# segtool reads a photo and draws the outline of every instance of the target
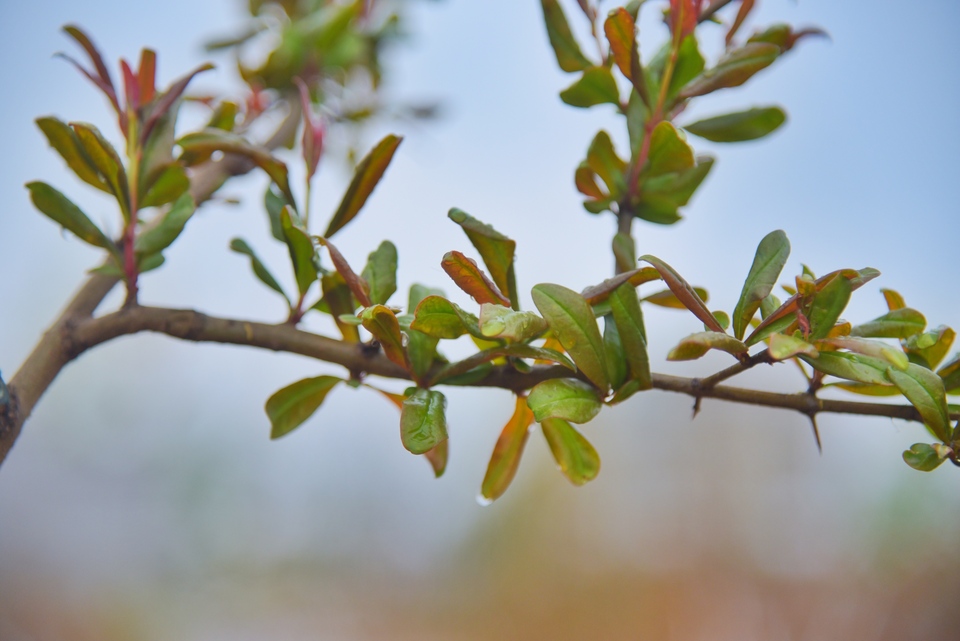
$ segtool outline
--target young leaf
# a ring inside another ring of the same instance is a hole
[[[543,317],[549,325],[554,335],[587,378],[605,394],[610,388],[603,342],[591,308],[580,294],[559,285],[551,284],[537,284],[531,292],[535,304]]]
[[[529,432],[529,428],[533,421],[533,415],[523,397],[518,396],[516,400],[515,409],[513,414],[503,429],[493,450],[481,487],[481,496],[485,502],[491,502],[501,496],[505,492],[516,473]]]
[[[646,347],[646,337],[642,313],[636,292],[630,284],[623,284],[610,295],[611,311],[618,330],[632,378],[639,383],[638,389],[650,389],[652,385],[649,363]]]
[[[852,352],[886,360],[890,364],[900,370],[906,370],[909,364],[909,360],[903,351],[880,341],[876,341],[860,338],[842,336],[823,339],[823,343],[841,349],[845,349]]]
[[[941,326],[924,333],[911,336],[904,342],[904,349],[911,361],[931,369],[936,368],[946,355],[952,345],[956,335],[955,331],[951,327]]]
[[[815,296],[808,317],[811,326],[810,336],[813,340],[826,338],[833,328],[849,301],[852,291],[851,282],[840,274],[831,279]]]
[[[686,143],[677,129],[669,122],[663,121],[656,126],[651,134],[650,147],[647,165],[645,169],[646,176],[652,177],[675,172],[681,172],[695,167],[695,161],[692,148]]]
[[[606,131],[601,130],[595,136],[588,149],[586,163],[591,170],[602,179],[611,197],[618,199],[624,190],[624,180],[623,175],[626,168],[626,162],[619,157],[614,147],[612,140]]]
[[[62,29],[84,49],[94,66],[96,74],[91,73],[70,57],[59,54],[74,65],[104,93],[110,101],[115,110],[121,117],[121,124],[123,124],[122,112],[117,97],[116,91],[108,70],[97,48],[85,32],[73,25],[67,25]]]
[[[628,378],[628,368],[620,335],[612,314],[608,314],[603,317],[604,324],[602,336],[605,348],[605,355],[612,389],[619,389]]]
[[[661,279],[659,274],[653,267],[644,267],[620,273],[613,277],[605,280],[597,285],[587,287],[580,293],[592,306],[608,299],[611,293],[625,283],[629,283],[633,288],[645,283]]]
[[[255,253],[253,249],[242,238],[233,238],[230,243],[230,249],[235,252],[249,256],[251,264],[251,268],[259,280],[272,289],[282,295],[289,305],[293,305],[292,304],[281,286]]]
[[[566,72],[574,72],[586,69],[593,65],[582,53],[572,33],[563,10],[557,0],[541,0],[542,7],[549,40],[561,69]]]
[[[926,326],[926,319],[919,311],[905,307],[900,307],[867,323],[855,326],[851,330],[851,336],[870,338],[899,338],[904,339],[922,332]]]
[[[883,295],[889,311],[895,311],[906,307],[903,297],[896,291],[889,289],[882,289],[880,290]]]
[[[134,246],[136,252],[145,256],[161,252],[176,240],[182,232],[187,222],[192,216],[196,209],[193,197],[188,193],[184,193],[162,217],[157,223],[153,223],[144,231],[137,235]]]
[[[88,244],[103,248],[113,252],[117,251],[116,245],[71,201],[59,191],[43,182],[30,182],[25,185],[30,192],[31,200],[36,208],[52,220]]]
[[[781,230],[776,230],[763,238],[759,244],[751,267],[741,292],[740,297],[733,313],[733,332],[737,339],[741,339],[764,299],[770,294],[790,254],[790,244],[785,233]]]
[[[937,373],[943,380],[944,387],[947,393],[956,393],[960,392],[960,355],[956,355],[954,359],[939,369]]]
[[[83,181],[105,192],[110,193],[110,189],[87,157],[75,132],[68,125],[53,117],[42,117],[35,121],[49,143],[60,155],[66,162],[69,168]]]
[[[611,71],[607,66],[588,68],[575,83],[560,93],[561,100],[568,105],[581,108],[587,108],[606,103],[620,106],[620,97],[618,87]]]
[[[479,318],[479,326],[482,335],[488,338],[502,338],[517,341],[526,341],[543,333],[548,329],[547,322],[532,312],[518,312],[500,305],[484,303],[481,307],[481,312]]]
[[[922,443],[915,443],[910,449],[903,452],[903,459],[909,466],[919,471],[932,471],[946,460],[947,451],[942,448],[937,448],[936,446]]]
[[[911,363],[904,372],[892,367],[887,367],[886,375],[918,411],[923,421],[942,442],[949,442],[952,434],[945,392],[942,379],[927,368]]]
[[[711,349],[717,349],[738,357],[749,350],[741,341],[724,333],[707,331],[693,334],[685,338],[668,354],[667,359],[672,361],[697,359],[703,356]]]
[[[362,306],[368,307],[374,304],[370,297],[370,287],[366,280],[356,274],[345,258],[334,245],[324,238],[319,239],[320,244],[327,248],[335,268]]]
[[[473,245],[477,249],[495,284],[511,301],[514,309],[518,308],[517,299],[517,291],[514,273],[514,258],[516,242],[493,229],[492,227],[481,222],[461,210],[454,208],[448,212],[448,217],[461,226]]]
[[[287,167],[283,162],[273,156],[267,149],[254,145],[239,135],[219,129],[207,129],[188,134],[177,141],[187,159],[192,155],[198,154],[204,156],[217,151],[241,156],[248,159],[262,169],[273,181],[285,196],[288,204],[292,205],[295,201],[289,184]]]
[[[589,422],[600,412],[602,405],[596,389],[587,383],[576,379],[549,379],[538,384],[532,389],[527,399],[527,403],[538,423],[550,418],[558,418],[580,424]]]
[[[408,304],[406,309],[408,313],[413,313],[421,302],[426,298],[430,296],[437,296],[444,297],[444,291],[438,288],[431,288],[421,284],[415,283],[410,286],[408,294]]]
[[[892,382],[887,376],[887,371],[890,367],[889,363],[884,359],[846,352],[831,352],[821,351],[819,357],[811,357],[801,354],[800,358],[822,373],[845,379],[873,385],[888,385]]]
[[[712,157],[700,156],[695,159],[696,164],[688,169],[643,179],[640,194],[631,201],[635,217],[657,224],[673,224],[681,219],[678,209],[687,204],[709,173],[714,163]]]
[[[384,240],[377,249],[369,255],[367,264],[360,276],[368,283],[370,291],[370,300],[375,304],[385,304],[397,289],[396,274],[398,258],[396,247],[392,242]]]
[[[70,123],[85,154],[116,198],[123,214],[128,221],[130,217],[130,196],[128,180],[121,158],[114,148],[102,135],[97,128],[92,125],[81,123]]]
[[[643,255],[639,260],[648,262],[655,268],[673,293],[683,304],[691,312],[708,327],[718,333],[725,333],[722,327],[713,316],[711,312],[695,289],[670,266],[652,255]]]
[[[742,85],[754,75],[774,62],[780,54],[780,48],[775,45],[766,43],[749,43],[726,54],[715,67],[707,70],[691,81],[680,93],[683,99],[704,95],[721,89],[734,87]]]
[[[815,346],[797,337],[778,333],[772,333],[770,337],[768,352],[774,360],[780,361],[803,354],[816,359],[820,354]]]
[[[321,280],[322,297],[316,308],[323,306],[327,312],[331,314],[345,341],[356,343],[360,340],[356,325],[361,322],[354,316],[357,305],[350,289],[341,275],[337,272],[322,275]],[[344,322],[340,316],[349,316],[351,322]]]
[[[164,205],[176,200],[189,189],[190,182],[183,167],[176,163],[171,163],[158,169],[156,175],[151,177],[141,188],[141,196],[139,202],[139,209]]]
[[[400,330],[399,324],[395,315],[390,309],[382,305],[374,305],[364,309],[361,315],[362,324],[380,343],[386,356],[392,361],[405,369],[410,369],[404,349],[402,336]]]
[[[379,182],[390,163],[403,138],[391,134],[387,136],[378,143],[357,166],[352,180],[341,202],[333,216],[324,234],[325,237],[330,238],[353,219],[364,205],[368,198]]]
[[[768,135],[778,129],[786,120],[786,113],[780,107],[767,107],[765,108],[753,108],[745,111],[726,114],[698,121],[683,127],[689,132],[713,142],[738,142],[755,140]]]
[[[317,280],[317,270],[314,261],[316,251],[309,235],[301,228],[293,223],[293,218],[295,214],[288,204],[281,213],[281,226],[290,256],[300,295],[303,296],[307,291],[312,283]]]
[[[591,444],[568,422],[560,419],[545,419],[541,424],[542,432],[561,471],[573,484],[579,486],[596,478],[600,468],[600,459],[598,454]]]
[[[496,286],[477,265],[475,261],[456,251],[452,251],[444,255],[441,266],[451,279],[465,292],[474,298],[479,304],[488,303],[501,304],[509,307],[510,301],[500,293]]]
[[[400,430],[401,441],[404,447],[413,454],[423,454],[435,448],[448,437],[445,415],[446,399],[442,393],[432,390],[417,388],[404,400],[401,413]]]
[[[439,339],[428,335],[414,329],[410,329],[405,331],[408,340],[406,347],[409,360],[413,373],[418,377],[422,378],[428,373],[436,357],[436,349]]]
[[[439,443],[433,448],[423,454],[424,458],[429,462],[434,472],[435,478],[440,478],[445,471],[447,464],[449,452],[449,439],[445,439]]]
[[[319,407],[327,395],[342,379],[332,376],[321,376],[301,380],[282,389],[273,394],[266,402],[265,409],[271,423],[271,439],[277,439],[287,434],[299,426],[311,416]]]
[[[622,7],[611,11],[604,23],[604,32],[608,41],[614,61],[626,79],[632,80],[633,76],[632,61],[633,56],[637,55],[636,30],[635,19]]]
[[[433,337],[444,339],[455,339],[467,332],[482,337],[477,317],[463,310],[453,303],[440,296],[432,295],[424,298],[416,307],[414,320],[411,324],[411,328]]]

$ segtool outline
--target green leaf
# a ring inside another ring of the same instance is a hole
[[[939,369],[937,373],[943,380],[944,386],[947,393],[956,393],[960,392],[960,355],[957,355],[954,359]]]
[[[261,261],[252,248],[248,245],[246,241],[240,238],[233,238],[230,243],[230,249],[235,252],[248,256],[250,260],[252,270],[258,279],[267,286],[280,294],[287,302],[289,307],[293,305],[281,286],[271,273]]]
[[[909,466],[919,471],[929,472],[935,469],[946,460],[948,451],[939,446],[921,443],[916,443],[908,450],[903,452],[903,459]]]
[[[432,390],[417,388],[404,400],[401,415],[400,430],[401,442],[408,451],[415,454],[423,454],[435,448],[448,437],[445,415],[446,399],[442,393]]]
[[[53,117],[42,117],[35,121],[49,143],[60,155],[66,162],[69,168],[83,181],[105,192],[110,193],[110,189],[86,155],[76,134],[68,125]]]
[[[309,418],[319,407],[327,395],[342,379],[332,376],[322,376],[300,380],[282,389],[273,394],[266,402],[265,409],[271,423],[271,439],[277,439],[291,432]]]
[[[770,294],[790,254],[790,243],[785,233],[781,230],[775,230],[764,237],[759,244],[752,264],[733,313],[733,333],[738,339],[742,339],[748,326],[765,298]]]
[[[609,67],[601,66],[588,68],[575,83],[560,93],[561,100],[568,105],[581,108],[587,108],[601,104],[609,103],[618,106],[620,105],[620,98],[618,86]]]
[[[86,156],[114,195],[126,220],[130,220],[130,195],[128,181],[123,163],[119,155],[113,147],[102,135],[97,128],[92,125],[81,123],[70,123]]]
[[[618,390],[628,378],[628,368],[620,336],[612,314],[608,314],[603,317],[604,323],[602,338],[604,342],[606,360],[612,388]]]
[[[134,248],[137,253],[146,256],[161,252],[176,240],[182,232],[186,224],[195,212],[196,208],[192,195],[184,192],[162,217],[159,222],[151,223],[146,230],[138,234],[135,240]]]
[[[662,307],[670,309],[687,309],[683,302],[681,302],[671,290],[667,289],[654,293],[643,298],[642,301]],[[709,297],[706,289],[698,287],[694,287],[693,291],[706,303]]]
[[[364,205],[384,174],[403,138],[391,134],[387,136],[378,143],[357,166],[352,180],[338,208],[331,219],[324,236],[330,238],[353,219]]]
[[[662,121],[653,130],[651,134],[650,149],[644,175],[648,177],[653,177],[675,172],[680,172],[691,169],[696,165],[692,148],[687,144],[680,133],[670,122]]]
[[[690,311],[708,327],[719,333],[724,333],[723,327],[715,319],[698,292],[669,265],[652,255],[644,255],[638,260],[648,262],[656,269],[675,296]]]
[[[786,120],[786,113],[780,107],[766,107],[764,108],[754,108],[744,111],[731,113],[698,121],[683,127],[689,132],[713,142],[738,142],[755,140],[764,137],[777,130]]]
[[[810,323],[810,338],[815,340],[826,338],[836,323],[849,301],[852,290],[851,282],[839,274],[832,279],[820,290],[815,294],[808,316]]]
[[[835,387],[853,393],[868,396],[882,397],[891,396],[899,396],[900,392],[894,385],[877,385],[855,382],[841,381],[827,384],[823,387]]]
[[[842,336],[824,339],[823,343],[839,348],[885,360],[891,365],[901,370],[906,370],[909,364],[909,360],[904,352],[883,342],[853,337]]]
[[[705,71],[685,86],[680,95],[683,99],[704,95],[721,89],[734,87],[742,85],[754,75],[774,62],[780,54],[780,48],[775,45],[767,43],[749,43],[728,53],[720,60],[716,66]]]
[[[581,295],[560,285],[550,284],[537,284],[531,292],[535,304],[558,340],[586,377],[605,394],[610,386],[603,342],[592,311],[589,305]]]
[[[593,65],[583,54],[572,33],[563,10],[557,0],[541,0],[542,7],[549,40],[561,69],[566,72],[574,72],[583,70]]]
[[[500,497],[506,490],[514,477],[520,461],[529,433],[530,426],[533,422],[533,414],[527,406],[524,398],[518,396],[516,400],[515,409],[513,414],[503,429],[493,450],[481,487],[481,496],[484,503],[488,503]]]
[[[633,287],[662,278],[653,267],[644,267],[621,273],[598,284],[584,288],[581,295],[592,305],[605,301],[613,291],[628,281]]]
[[[500,305],[484,303],[481,307],[479,322],[481,334],[488,338],[501,338],[516,341],[525,341],[540,335],[548,329],[547,322],[532,312],[518,312]]]
[[[901,307],[890,312],[867,323],[855,326],[851,330],[851,336],[879,338],[906,338],[923,332],[926,326],[926,319],[920,312],[909,308]]]
[[[952,345],[956,335],[954,330],[949,327],[941,325],[935,329],[924,333],[911,336],[904,342],[904,349],[911,361],[931,369],[936,368],[946,355]]]
[[[370,290],[370,300],[376,304],[385,304],[397,289],[396,274],[398,259],[396,247],[392,242],[385,239],[376,250],[370,254],[361,276],[368,283]]]
[[[476,336],[483,336],[480,331],[478,317],[463,310],[457,305],[440,296],[432,295],[424,298],[417,306],[415,310],[415,319],[411,324],[411,328],[433,337],[444,339],[454,339],[468,332]]]
[[[31,200],[36,208],[52,220],[85,242],[92,245],[106,249],[112,252],[118,251],[114,243],[87,217],[85,213],[64,195],[46,183],[40,182],[30,182],[25,185],[30,192]]]
[[[724,333],[707,331],[693,334],[685,338],[668,354],[667,359],[672,361],[683,360],[691,360],[699,358],[706,354],[711,349],[717,349],[735,356],[745,354],[748,350],[747,346],[737,339]]]
[[[623,284],[610,295],[611,311],[619,333],[629,368],[631,377],[639,383],[639,389],[650,389],[652,385],[649,363],[646,347],[646,338],[643,317],[636,292],[631,284]]]
[[[669,109],[676,101],[677,96],[682,88],[701,73],[705,66],[705,60],[700,52],[695,35],[691,34],[685,38],[680,47],[669,86],[666,95],[665,107]],[[668,60],[672,54],[672,42],[668,41],[660,49],[647,66],[647,72],[648,93],[653,96],[658,94],[664,71]]]
[[[185,136],[176,141],[182,150],[186,160],[190,160],[191,155],[205,156],[217,151],[227,154],[239,155],[249,160],[262,169],[273,181],[285,196],[287,203],[292,206],[295,201],[289,185],[288,172],[285,163],[276,158],[265,148],[253,144],[238,134],[218,129],[205,129]]]
[[[593,446],[568,422],[560,419],[545,419],[541,424],[542,432],[561,471],[574,485],[580,486],[596,478],[600,468],[600,458]]]
[[[600,412],[602,405],[596,389],[587,383],[577,379],[566,378],[562,379],[550,379],[537,384],[531,391],[527,399],[527,404],[533,412],[536,421],[540,422],[552,418],[557,418],[580,424],[589,422]]]
[[[551,362],[561,365],[574,372],[578,371],[575,364],[569,358],[559,351],[546,347],[537,347],[524,343],[514,343],[492,349],[499,351],[502,355]]]
[[[414,374],[419,377],[424,377],[429,371],[437,355],[436,350],[439,339],[428,335],[414,329],[410,329],[405,332],[408,340],[406,345],[409,361]]]
[[[517,290],[514,272],[514,258],[516,242],[500,233],[490,226],[479,221],[461,210],[454,208],[448,212],[448,217],[462,227],[471,242],[479,253],[493,281],[497,286],[510,300],[514,309],[518,309],[517,296]]]
[[[770,341],[768,351],[771,357],[776,361],[780,361],[803,354],[816,359],[820,354],[815,346],[797,337],[776,333],[770,334]]]
[[[819,357],[814,358],[801,354],[800,358],[822,373],[845,379],[873,385],[888,385],[891,381],[885,374],[890,367],[888,362],[884,359],[846,352],[829,352],[821,351]]]
[[[175,163],[171,163],[160,169],[157,175],[149,180],[145,194],[141,198],[139,205],[140,209],[164,205],[175,201],[183,195],[190,188],[190,182],[183,167]]]
[[[299,292],[302,297],[317,279],[317,270],[314,260],[316,252],[310,236],[300,227],[293,222],[295,213],[288,204],[281,213],[281,226],[288,249]]]
[[[618,200],[624,189],[624,179],[623,175],[626,168],[626,162],[619,157],[608,133],[602,130],[595,135],[587,151],[586,164],[605,184],[611,197]]]
[[[430,296],[435,296],[444,297],[444,291],[438,288],[432,288],[418,283],[414,283],[410,287],[408,295],[408,304],[407,309],[408,313],[413,313],[421,302],[426,298]]]
[[[927,368],[911,363],[904,372],[888,366],[886,373],[888,378],[903,394],[918,411],[923,421],[942,442],[949,442],[952,434],[952,429],[950,424],[945,392],[942,379]]]
[[[281,242],[285,242],[281,221],[281,213],[284,207],[288,204],[292,205],[292,203],[287,203],[285,197],[277,191],[275,186],[271,183],[268,187],[264,195],[264,207],[267,212],[272,236],[277,240]]]
[[[635,216],[656,224],[673,224],[681,219],[677,210],[687,204],[712,169],[714,161],[711,157],[702,156],[695,159],[696,165],[686,170],[643,179],[639,197],[632,202]]]
[[[511,301],[502,295],[496,286],[477,265],[475,261],[456,251],[452,251],[445,254],[441,262],[441,267],[460,288],[472,297],[478,304],[491,303],[509,306]]]
[[[380,304],[365,308],[361,314],[362,325],[378,340],[386,356],[392,361],[405,369],[410,369],[404,349],[402,336],[400,330],[399,323],[393,311]]]

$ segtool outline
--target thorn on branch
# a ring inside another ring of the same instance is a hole
[[[816,414],[812,412],[808,413],[808,417],[811,423],[812,428],[819,454],[822,456],[822,444],[820,436],[816,419]]]

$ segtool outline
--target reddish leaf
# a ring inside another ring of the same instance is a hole
[[[155,79],[156,75],[156,54],[153,50],[144,48],[141,52],[141,56],[138,71],[138,85],[140,98],[143,104],[149,103],[154,97],[156,93]]]
[[[335,246],[327,240],[323,238],[318,238],[320,244],[326,247],[336,270],[342,277],[353,294],[363,307],[369,307],[373,304],[370,297],[370,293],[369,285],[365,280],[354,272],[347,261]]]
[[[357,166],[352,180],[338,208],[330,222],[324,236],[331,237],[356,216],[380,180],[390,163],[394,154],[403,138],[393,135],[388,135],[376,145]]]
[[[502,431],[493,451],[481,488],[481,497],[487,502],[491,502],[499,497],[505,492],[516,473],[529,433],[529,429],[534,420],[533,412],[527,405],[525,397],[517,396],[514,413]]]
[[[398,321],[394,313],[388,308],[382,305],[374,305],[363,310],[361,314],[362,324],[379,342],[386,356],[392,361],[405,369],[409,370],[409,365],[403,345],[403,341]]]
[[[721,334],[726,332],[713,315],[702,299],[690,284],[686,281],[670,266],[656,257],[646,254],[639,259],[653,265],[673,293],[684,305],[690,311],[710,329]]]
[[[459,252],[454,251],[446,253],[441,262],[441,267],[462,290],[472,296],[477,303],[492,303],[510,307],[510,301],[499,291],[495,285],[478,266],[476,262]]]

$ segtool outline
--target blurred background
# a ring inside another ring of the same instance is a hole
[[[950,465],[927,475],[907,468],[899,453],[926,435],[920,426],[885,419],[821,416],[822,456],[803,416],[706,400],[694,421],[689,398],[653,391],[607,411],[583,430],[604,460],[598,480],[576,489],[558,473],[541,436],[534,432],[511,490],[488,508],[475,501],[491,450],[513,407],[508,392],[455,389],[448,394],[451,453],[447,474],[435,481],[428,466],[399,446],[396,408],[369,391],[338,388],[308,424],[272,443],[262,403],[273,391],[301,377],[338,369],[293,356],[139,335],[101,346],[68,366],[45,396],[0,472],[0,637],[3,641],[484,639],[861,640],[954,639],[960,622],[960,478]],[[863,321],[886,312],[879,287],[896,288],[935,325],[960,323],[957,277],[958,197],[960,6],[948,0],[853,2],[766,0],[745,30],[778,21],[824,27],[832,39],[810,39],[747,86],[703,101],[691,119],[752,105],[783,104],[789,123],[768,139],[728,147],[692,140],[697,150],[717,154],[718,164],[675,228],[635,225],[639,253],[655,253],[711,292],[712,306],[731,310],[760,238],[774,228],[786,229],[794,248],[785,274],[872,266],[884,275],[857,293],[846,316]],[[599,126],[627,145],[612,111],[567,108],[556,95],[573,80],[557,69],[535,0],[409,2],[408,39],[389,56],[385,88],[390,101],[439,101],[442,117],[434,122],[378,121],[357,144],[365,150],[389,130],[407,137],[361,217],[338,236],[341,251],[358,263],[386,237],[399,246],[401,293],[414,281],[455,291],[438,265],[444,252],[469,246],[446,210],[458,206],[517,239],[520,290],[546,280],[579,289],[609,276],[614,222],[584,213],[572,174]],[[147,2],[0,1],[0,85],[7,89],[0,111],[0,368],[9,379],[99,255],[33,211],[22,183],[39,178],[60,187],[98,220],[113,220],[103,201],[70,177],[31,121],[40,114],[96,123],[114,133],[107,107],[79,75],[51,54],[71,47],[58,28],[72,21],[89,30],[109,60],[135,59],[142,45],[158,49],[163,85],[208,58],[201,43],[238,30],[244,8],[238,0]],[[245,235],[284,277],[285,249],[271,240],[260,204],[266,178],[256,174],[225,188],[241,205],[209,203],[167,255],[167,264],[142,280],[142,301],[270,322],[282,321],[284,310],[226,244]],[[655,370],[693,376],[726,366],[723,356],[683,365],[663,362],[669,347],[700,325],[689,315],[653,308],[646,312]],[[333,212],[351,173],[341,158],[348,141],[333,139],[313,201],[314,212]],[[751,372],[736,383],[786,391],[802,389],[799,374],[784,367]],[[219,69],[198,79],[194,91],[237,87],[231,58],[212,56]],[[647,57],[665,35],[652,2],[640,29]],[[718,37],[702,44],[706,54],[721,51]],[[116,291],[102,309],[120,304]]]

